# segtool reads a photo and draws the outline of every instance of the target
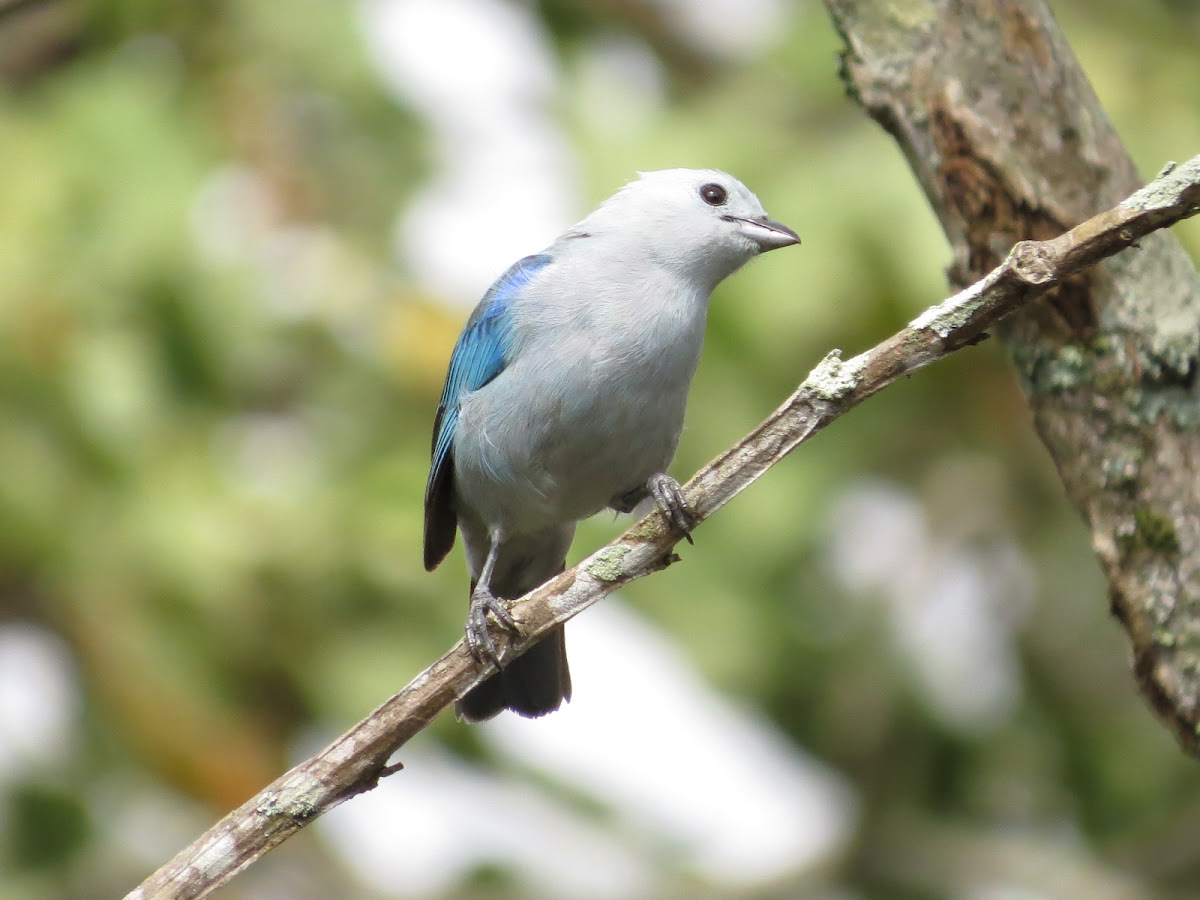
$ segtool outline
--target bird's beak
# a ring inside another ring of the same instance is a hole
[[[800,238],[792,229],[781,223],[771,220],[764,215],[754,218],[726,217],[728,221],[737,224],[742,234],[757,244],[762,252],[797,244],[801,242]]]

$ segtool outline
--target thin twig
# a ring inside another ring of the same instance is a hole
[[[830,352],[783,405],[741,441],[702,469],[685,487],[685,496],[700,520],[707,518],[808,438],[877,391],[978,340],[989,327],[1078,272],[1135,244],[1140,238],[1200,212],[1200,158],[1175,167],[1118,205],[1052,240],[1019,242],[1004,262],[983,279],[922,314],[901,331],[866,352],[843,362],[839,351]],[[494,670],[490,665],[478,666],[461,641],[397,694],[321,752],[298,765],[220,821],[125,898],[203,898],[299,829],[346,799],[371,788],[397,768],[387,760],[447,706]],[[511,658],[556,624],[561,624],[622,585],[669,565],[676,538],[653,513],[596,553],[515,603],[511,611],[522,628],[522,638],[514,642],[497,630],[501,656]]]

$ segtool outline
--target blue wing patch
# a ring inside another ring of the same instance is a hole
[[[462,397],[484,386],[500,374],[506,366],[511,332],[508,312],[512,301],[553,258],[547,253],[522,258],[507,270],[488,290],[468,320],[455,346],[435,420],[432,445],[432,463],[425,496],[424,562],[427,570],[435,568],[452,548],[456,529],[454,504],[452,448]]]

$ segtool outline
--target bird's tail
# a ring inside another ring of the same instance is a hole
[[[468,722],[479,722],[490,718],[507,708],[524,717],[536,718],[557,710],[563,702],[570,699],[572,690],[562,625],[552,630],[520,656],[505,664],[503,669],[480,684],[458,700],[455,707],[458,717]],[[575,529],[569,525],[556,527],[536,535],[524,536],[509,544],[490,584],[496,596],[505,599],[518,598],[565,570],[565,556]],[[472,566],[471,591],[475,589],[477,573],[482,566],[481,547],[473,529],[463,529],[469,559],[479,563]]]
[[[480,684],[456,702],[455,709],[459,718],[468,722],[479,722],[490,718],[507,708],[524,717],[535,718],[557,710],[562,702],[571,698],[571,681],[566,654],[564,627],[559,625],[523,654],[505,665],[503,669]]]

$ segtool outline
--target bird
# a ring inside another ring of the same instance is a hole
[[[627,514],[651,497],[670,528],[689,540],[695,519],[676,480],[666,473],[680,438],[690,386],[699,361],[710,298],[718,284],[761,253],[801,243],[795,231],[769,217],[757,197],[739,180],[720,170],[679,168],[641,173],[540,252],[518,260],[493,283],[469,317],[455,345],[435,418],[424,510],[424,566],[431,572],[445,559],[461,531],[470,578],[470,599],[465,629],[466,645],[478,662],[492,661],[498,670],[456,701],[456,715],[465,722],[481,722],[507,709],[532,719],[556,710],[573,695],[562,624],[515,659],[500,660],[488,619],[514,634],[520,631],[505,604],[561,573],[578,522],[606,509]]]

